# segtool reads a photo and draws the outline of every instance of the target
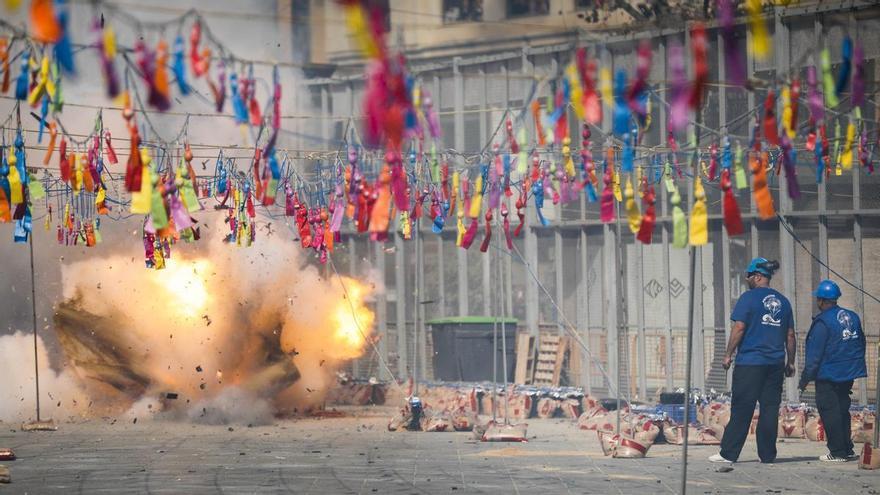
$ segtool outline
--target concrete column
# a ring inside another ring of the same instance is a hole
[[[671,294],[669,288],[671,280],[670,269],[670,237],[669,233],[672,226],[671,222],[661,222],[662,229],[661,236],[663,251],[663,277],[666,283],[666,288],[663,292],[665,297],[667,310],[666,315],[665,342],[665,385],[667,390],[673,390],[672,313]],[[657,195],[661,212],[663,218],[670,218],[669,193],[664,186],[658,186]],[[667,38],[661,38],[658,53],[659,63],[663,68],[661,73],[665,79],[667,73],[666,57],[667,51]],[[659,126],[661,141],[665,142],[667,131],[667,113],[665,105],[659,105]]]
[[[437,241],[437,258],[438,284],[439,288],[438,301],[438,310],[436,314],[440,317],[446,316],[446,294],[445,273],[444,250],[444,245],[447,242],[442,235],[436,237]],[[454,242],[450,244],[454,247]],[[451,219],[446,221],[452,222]],[[449,226],[453,226],[451,222]]]
[[[644,293],[643,289],[644,285],[644,245],[639,241],[638,246],[639,257],[638,264],[636,290],[636,296],[631,302],[630,307],[636,304],[638,327],[637,354],[639,396],[643,401],[647,399],[647,373],[646,350],[645,308]]]
[[[862,227],[863,217],[860,215],[855,215],[853,232],[854,238],[854,257],[853,261],[854,283],[860,287],[864,287],[863,262],[863,236]],[[853,209],[858,212],[861,208],[861,190],[860,186],[861,176],[861,167],[857,165],[853,167]],[[867,404],[868,398],[867,379],[859,380],[857,393],[860,404]],[[861,292],[857,290],[856,297],[856,306],[855,310],[863,319],[865,308],[865,295]],[[852,12],[850,12],[848,21],[849,23],[849,31],[858,40],[858,25]],[[857,130],[861,132],[861,128]]]
[[[554,296],[559,307],[564,310],[563,302],[564,300],[564,292],[563,288],[564,282],[564,269],[562,261],[563,255],[563,243],[561,231],[558,228],[554,230],[554,260],[555,282],[556,288]],[[557,310],[555,318],[559,335],[565,335],[565,330],[563,327],[563,315]]]
[[[387,339],[387,288],[378,293],[376,297],[376,314],[377,328],[379,339],[377,347],[382,360],[387,361],[388,355],[387,350],[388,346]],[[383,288],[386,284],[385,277],[385,259],[384,244],[377,242],[368,243],[373,246],[375,263]],[[378,373],[381,380],[389,380],[391,377],[385,367],[379,361],[378,366]]]
[[[357,278],[359,274],[357,270],[358,266],[356,254],[356,247],[354,235],[348,235],[345,242],[349,255],[349,277]],[[353,360],[352,365],[352,373],[355,378],[360,378],[361,368],[361,362],[363,358],[358,358]]]
[[[526,310],[526,327],[530,335],[538,336],[539,304],[538,289],[537,284],[529,280],[530,277],[527,272],[526,277],[527,283],[525,284]],[[537,274],[537,242],[536,235],[532,227],[536,222],[536,215],[534,207],[526,208],[525,226],[523,230],[524,240],[525,260],[529,265],[533,271]],[[528,56],[528,46],[524,46],[522,54],[522,70],[523,74],[534,75],[534,68]],[[523,97],[524,101],[528,95],[527,90]]]
[[[608,379],[611,381],[611,389],[618,389],[617,373],[619,365],[619,345],[618,340],[620,327],[618,302],[619,286],[618,288],[619,267],[617,254],[618,242],[616,230],[610,225],[606,224],[603,228],[603,268],[604,294],[603,307],[606,311],[605,320],[605,325],[607,336],[607,351],[608,361],[606,369],[609,375]],[[609,394],[614,393],[610,389]]]
[[[589,261],[588,250],[588,236],[585,229],[581,229],[579,233],[580,277],[580,282],[578,286],[578,330],[582,339],[590,349],[591,353],[593,351],[589,337],[589,332],[590,312],[592,304],[588,299],[589,290],[588,281],[589,274],[588,265]],[[591,367],[592,363],[587,352],[582,349],[578,349],[581,354],[581,372],[579,377],[580,385],[584,387],[587,394],[592,394],[591,383]]]
[[[411,375],[412,371],[409,367],[408,354],[408,330],[406,322],[406,310],[407,302],[406,277],[407,269],[405,253],[406,247],[402,235],[393,232],[395,251],[395,289],[397,338],[398,372],[401,380]]]
[[[705,327],[703,305],[703,253],[705,246],[694,247],[696,259],[695,267],[694,286],[687,289],[695,292],[693,342],[692,350],[693,354],[692,367],[688,372],[692,374],[691,387],[704,388],[705,382],[705,375],[704,356],[705,350],[704,339]],[[693,209],[695,180],[692,176],[688,176],[687,182],[688,192],[688,217]],[[685,31],[685,53],[691,53],[691,41],[690,31]],[[689,124],[694,136],[698,135],[702,131],[693,124]],[[687,58],[689,73],[693,72],[693,59]],[[693,163],[689,159],[686,166],[691,172]],[[688,142],[686,146],[691,146],[693,142]],[[699,167],[699,157],[696,165]],[[704,121],[701,116],[700,121]]]
[[[464,83],[460,68],[461,57],[454,57],[453,62],[454,92],[454,109],[455,113],[454,118],[454,137],[455,149],[460,150],[464,150]],[[456,251],[458,282],[458,307],[460,316],[464,316],[469,315],[467,264],[467,251],[459,248]]]
[[[330,98],[331,98],[328,85],[322,85],[320,90],[321,104],[321,112],[324,118],[321,119],[321,135],[323,139],[325,149],[331,149],[331,143],[329,142],[331,134],[331,129],[332,121],[328,118],[331,114],[330,105]]]
[[[730,240],[726,228],[722,227],[722,253],[723,313],[724,317],[720,320],[724,323],[724,346],[729,339],[731,326],[726,319],[731,314],[730,247]],[[722,132],[726,135],[728,131],[727,126],[728,117],[726,97],[726,86],[722,84],[719,90],[719,121],[722,126]],[[724,39],[720,32],[716,34],[717,46],[717,56],[719,61],[723,61],[725,50]],[[719,81],[726,82],[726,64],[719,62]],[[725,389],[729,390],[732,379],[732,366],[726,373]],[[723,355],[724,350],[715,349],[714,356]],[[716,346],[720,340],[715,338]]]
[[[604,318],[606,334],[608,360],[606,369],[612,389],[619,390],[618,373],[620,353],[619,336],[621,323],[619,290],[620,272],[618,253],[619,247],[619,240],[615,227],[611,224],[604,224],[603,229],[603,276],[604,294],[603,307],[606,313]],[[599,50],[600,66],[606,67],[611,66],[612,62],[610,51],[604,47]],[[608,135],[611,131],[611,118],[605,118],[602,124],[603,134]],[[608,106],[603,111],[609,112]],[[608,393],[613,393],[610,389]]]
[[[780,223],[779,229],[780,249],[780,271],[782,275],[783,292],[791,301],[793,306],[796,307],[796,300],[794,246],[794,240]],[[790,68],[790,50],[789,29],[780,16],[781,11],[777,8],[774,14],[775,31],[774,36],[774,45],[777,75],[787,74]],[[793,205],[789,195],[787,180],[782,179],[778,182],[780,187],[779,200],[779,207],[780,213],[784,218],[793,211]],[[786,398],[789,402],[796,402],[798,398],[797,384],[798,376],[786,378],[786,384],[785,388]],[[777,115],[782,115],[782,104],[780,99],[777,104]]]
[[[757,222],[754,218],[749,222],[750,228],[749,230],[751,258],[759,256],[758,249],[758,231]],[[752,78],[754,71],[754,56],[752,50],[746,49],[746,78]],[[756,103],[755,95],[752,90],[747,93],[747,107],[750,109],[754,108]],[[750,194],[750,210],[753,215],[757,215],[757,208],[754,195]],[[745,28],[746,32],[746,46],[749,47],[752,43],[751,29]],[[753,126],[755,117],[748,118],[748,130]],[[746,161],[745,166],[748,167],[747,153],[744,154]],[[751,174],[750,169],[747,167],[747,174]]]

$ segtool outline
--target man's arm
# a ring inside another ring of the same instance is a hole
[[[746,326],[744,322],[740,321],[734,321],[733,324],[724,359],[723,358],[722,365],[725,370],[730,368],[733,354],[736,350],[741,342],[744,335]]]
[[[827,329],[823,323],[817,320],[814,323],[807,337],[805,348],[805,364],[799,382],[799,389],[804,390],[809,382],[815,380],[817,373],[823,357],[828,334]]]
[[[794,328],[789,328],[787,336],[786,345],[787,362],[786,363],[785,375],[788,377],[794,376],[795,368],[795,362],[797,346],[796,335]]]

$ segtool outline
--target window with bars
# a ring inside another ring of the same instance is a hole
[[[443,0],[443,23],[448,24],[463,22],[479,22],[483,20],[483,0]]]
[[[516,17],[540,15],[545,15],[549,14],[549,8],[550,4],[549,0],[508,0],[506,4],[506,12],[508,18]]]

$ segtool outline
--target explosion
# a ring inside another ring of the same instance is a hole
[[[374,322],[374,314],[364,305],[364,296],[367,290],[366,286],[353,279],[345,278],[343,282],[346,290],[345,300],[338,304],[333,313],[333,322],[335,323],[334,340],[339,345],[337,357],[341,359],[352,359],[358,357],[362,354],[367,341],[365,330],[371,328]]]
[[[169,295],[176,299],[179,304],[179,309],[185,317],[195,317],[205,310],[209,299],[209,294],[204,281],[200,274],[207,273],[211,266],[210,261],[202,259],[189,262],[180,262],[176,260],[169,260],[164,270],[155,270],[150,272],[153,276],[151,281],[158,286],[163,286]]]
[[[336,384],[336,372],[346,361],[361,356],[372,341],[374,315],[367,305],[372,286],[351,278],[323,279],[316,268],[303,263],[293,243],[272,237],[248,249],[233,249],[203,238],[196,254],[179,249],[163,270],[130,269],[130,256],[115,256],[65,265],[62,272],[65,300],[56,306],[55,330],[65,358],[63,370],[73,376],[89,403],[94,403],[92,414],[165,410],[176,416],[211,422],[239,421],[247,413],[247,422],[268,421],[271,415],[297,413],[320,405],[327,391]],[[269,418],[253,419],[253,411],[265,411]]]

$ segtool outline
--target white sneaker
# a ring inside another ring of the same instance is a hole
[[[827,462],[846,462],[849,460],[846,458],[836,457],[829,453],[823,455],[818,458],[820,461]]]
[[[709,461],[715,463],[731,463],[734,462],[726,459],[727,458],[722,457],[720,453],[712,455],[708,459]]]

